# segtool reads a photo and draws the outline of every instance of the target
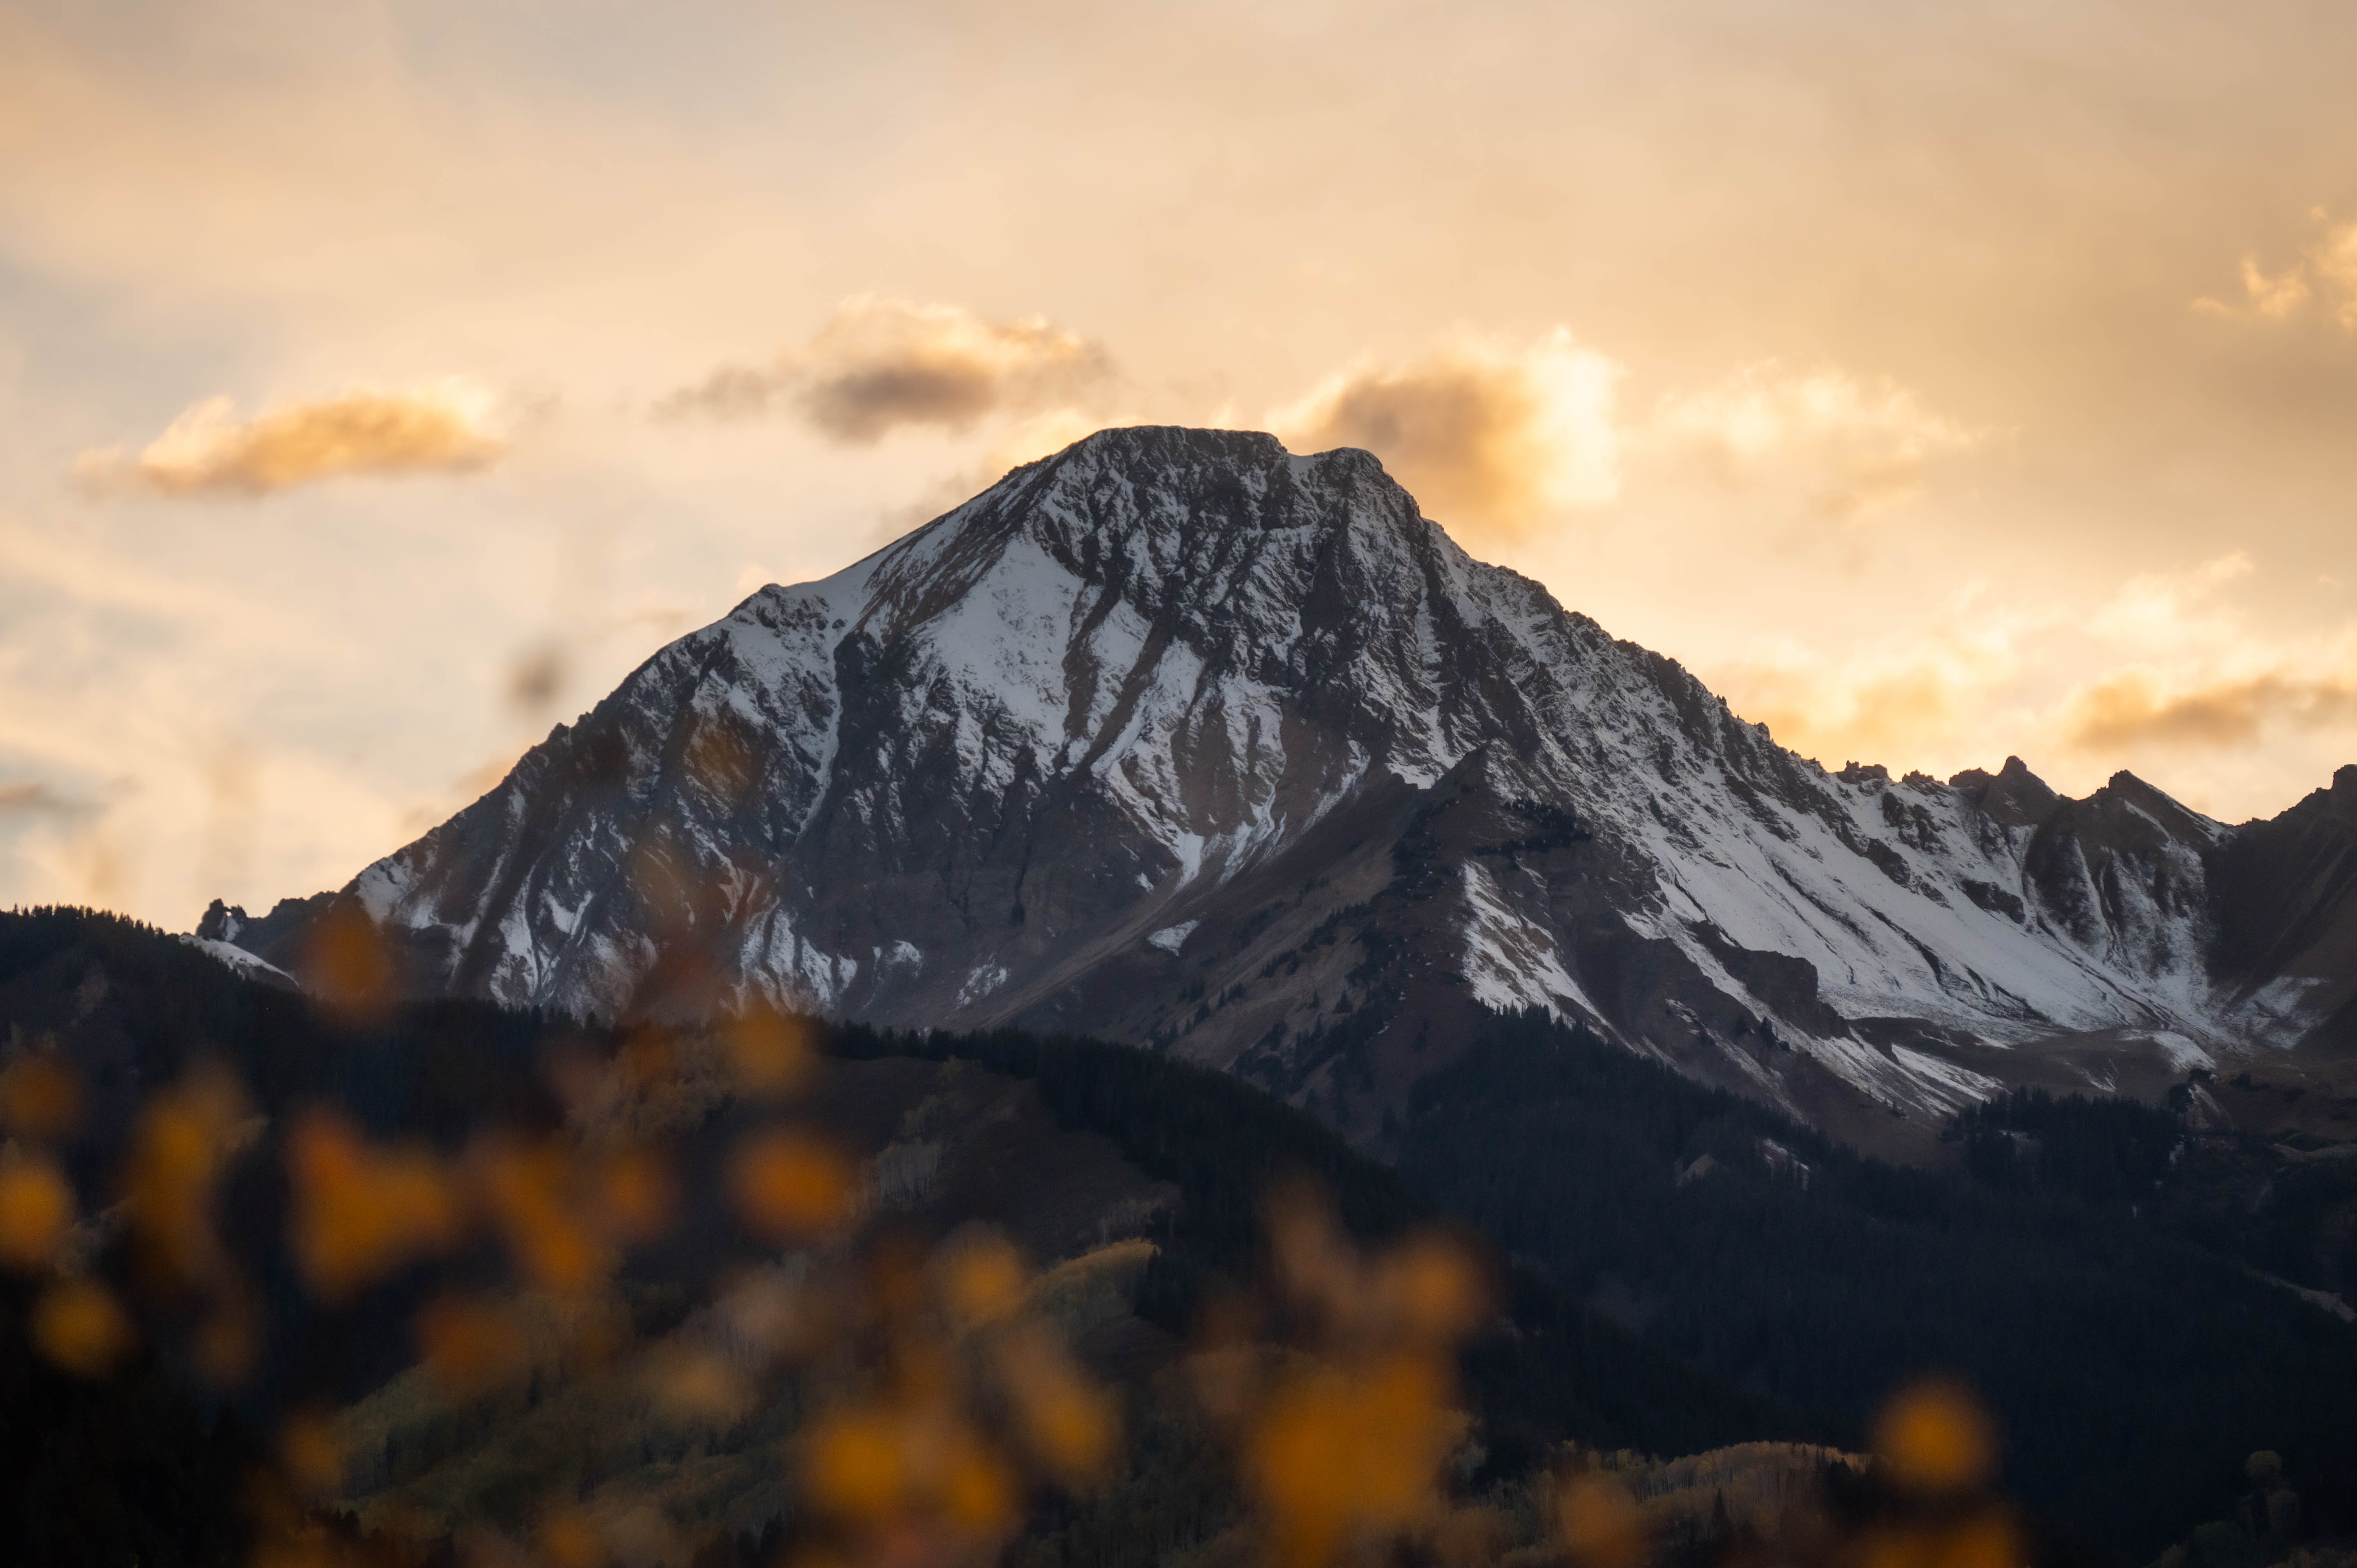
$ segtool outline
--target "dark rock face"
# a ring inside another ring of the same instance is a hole
[[[2235,1050],[2313,1029],[2330,1012],[2283,989],[2303,962],[2356,973],[2357,918],[2347,899],[2356,774],[2275,823],[2228,831],[2124,774],[2084,801],[2061,799],[2017,760],[1946,782],[1854,765],[1835,776],[1780,748],[1672,661],[1611,638],[1523,576],[1470,560],[1363,451],[1292,456],[1266,435],[1149,428],[1092,435],[823,583],[762,589],[721,621],[662,650],[576,725],[556,729],[498,789],[345,889],[391,936],[406,986],[604,1015],[688,1015],[759,998],[888,1024],[1085,1029],[1233,1068],[1360,1131],[1445,1058],[1476,1008],[1538,1006],[1587,1019],[1631,1048],[1809,1114],[1829,1096],[1936,1111],[1986,1092],[2049,1038],[2141,1030],[2171,1053]],[[2273,889],[2309,889],[2294,919]]]

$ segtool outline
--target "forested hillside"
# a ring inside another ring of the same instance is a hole
[[[2344,1417],[2357,1382],[2357,1331],[2253,1268],[2335,1285],[2327,1177],[2276,1184],[2226,1250],[2252,1150],[2189,1137],[2172,1112],[2018,1095],[1957,1122],[1953,1172],[1896,1169],[1544,1019],[1503,1018],[1417,1095],[1387,1169],[1299,1112],[1235,1080],[1138,1048],[1013,1033],[960,1036],[797,1024],[823,1062],[792,1112],[862,1162],[878,1246],[899,1234],[927,1247],[985,1224],[1028,1253],[1086,1364],[1117,1391],[1132,1436],[1112,1484],[1061,1501],[1043,1493],[1025,1550],[1036,1563],[1142,1564],[1228,1529],[1243,1506],[1217,1444],[1172,1377],[1210,1321],[1283,1294],[1285,1262],[1268,1240],[1271,1190],[1308,1176],[1370,1257],[1447,1217],[1484,1237],[1497,1310],[1456,1358],[1472,1426],[1455,1486],[1513,1489],[1557,1464],[1565,1445],[1674,1456],[1764,1438],[1862,1446],[1881,1402],[1924,1371],[1960,1373],[1999,1417],[2014,1493],[2101,1546],[2143,1557],[2234,1508],[2237,1468],[2253,1450],[2278,1451],[2315,1529],[2349,1527],[2357,1445]],[[403,1266],[347,1298],[323,1304],[285,1244],[301,1209],[288,1185],[289,1132],[309,1109],[336,1106],[367,1136],[461,1162],[490,1135],[597,1141],[578,1099],[585,1074],[620,1074],[683,1195],[665,1230],[621,1251],[607,1290],[627,1342],[654,1358],[678,1351],[777,1253],[743,1235],[716,1195],[768,1112],[713,1072],[698,1037],[598,1028],[468,1003],[339,1011],[240,978],[187,942],[109,917],[63,911],[0,918],[0,1017],[10,1058],[69,1061],[87,1095],[81,1130],[60,1152],[84,1208],[103,1209],[151,1100],[209,1063],[234,1078],[252,1114],[218,1180],[221,1238],[251,1288],[260,1350],[235,1388],[121,1442],[180,1444],[173,1465],[197,1475],[293,1409],[335,1409],[358,1455],[342,1483],[361,1520],[509,1513],[554,1488],[638,1496],[746,1539],[797,1506],[759,1456],[790,1440],[808,1388],[790,1383],[771,1420],[718,1429],[682,1448],[606,1373],[550,1360],[508,1391],[451,1414],[423,1391],[410,1326],[440,1292],[483,1287],[497,1261],[481,1243]],[[162,1358],[117,1376],[188,1378],[204,1324],[178,1308],[141,1322]],[[202,1490],[163,1488],[149,1505],[192,1540],[208,1539]],[[94,1264],[135,1297],[135,1259],[118,1233],[91,1231]],[[99,1384],[77,1422],[120,1428],[124,1384]],[[1292,1331],[1263,1312],[1249,1334],[1275,1348]]]
[[[1608,1308],[1658,1344],[1743,1387],[1856,1422],[1906,1377],[1932,1368],[1964,1373],[1994,1406],[2007,1435],[2009,1485],[2100,1539],[2147,1555],[2201,1520],[2229,1512],[2240,1464],[2254,1450],[2280,1450],[2318,1523],[2357,1524],[2357,1327],[2253,1272],[2257,1262],[2301,1270],[2302,1283],[2329,1283],[2315,1258],[2316,1218],[2338,1177],[2311,1171],[2267,1194],[2232,1179],[2250,1156],[2237,1139],[2192,1139],[2173,1115],[2129,1104],[2018,1095],[1979,1111],[1953,1128],[1968,1169],[1952,1175],[1900,1168],[1862,1157],[1744,1099],[1706,1089],[1540,1015],[1504,1020],[1420,1090],[1397,1144],[1400,1176],[1442,1208],[1479,1226],[1573,1295]]]

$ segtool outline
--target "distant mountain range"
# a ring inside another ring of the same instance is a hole
[[[2123,771],[2086,800],[2063,799],[2016,760],[1943,781],[1854,764],[1834,773],[1781,747],[1673,661],[1608,634],[1523,575],[1471,559],[1361,450],[1294,456],[1265,434],[1143,427],[1092,435],[823,582],[759,590],[723,619],[660,650],[579,722],[554,729],[493,791],[332,894],[286,902],[261,919],[215,904],[199,934],[297,973],[314,922],[337,907],[363,908],[388,941],[400,990],[619,1016],[688,1016],[759,999],[877,1025],[1092,1033],[1239,1072],[1360,1137],[1379,1137],[1416,1081],[1449,1062],[1486,1010],[1548,1009],[1634,1051],[1872,1144],[2014,1084],[2158,1094],[2243,1058],[2345,1062],[2357,1029],[2357,768],[2271,822],[2222,825]]]

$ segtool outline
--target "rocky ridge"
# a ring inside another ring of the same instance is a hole
[[[1293,456],[1267,435],[1146,427],[1103,432],[1034,465],[832,578],[757,592],[725,618],[662,650],[577,723],[558,727],[480,801],[359,875],[335,900],[290,901],[258,922],[217,906],[199,932],[292,967],[308,924],[331,907],[362,908],[391,941],[404,988],[608,1015],[689,1015],[756,999],[894,1026],[1085,1030],[1234,1069],[1369,1135],[1481,1009],[1547,1008],[1654,1058],[1843,1130],[1871,1115],[1934,1116],[2011,1082],[2131,1088],[2265,1048],[2331,1048],[2357,1025],[2357,768],[2275,822],[2228,828],[2123,772],[2084,800],[2061,798],[2018,762],[1943,781],[1853,764],[1835,774],[1782,749],[1673,661],[1611,637],[1522,575],[1472,560],[1362,451]]]

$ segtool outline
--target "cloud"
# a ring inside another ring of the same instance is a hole
[[[2278,319],[2291,313],[2309,297],[2310,288],[2298,265],[2274,277],[2266,276],[2255,255],[2245,255],[2241,264],[2241,278],[2253,306],[2261,315]]]
[[[2309,252],[2309,263],[2319,277],[2337,287],[2341,296],[2334,313],[2341,326],[2357,331],[2357,220],[2332,228]]]
[[[861,295],[842,302],[808,343],[765,368],[730,365],[659,402],[659,417],[741,421],[786,405],[826,436],[849,444],[871,444],[900,426],[927,425],[962,432],[988,416],[1032,414],[1085,401],[1112,378],[1111,361],[1100,345],[1038,317],[996,322],[953,306]]]
[[[0,782],[0,818],[21,816],[74,819],[88,816],[98,809],[95,803],[66,796],[47,783],[37,781]]]
[[[1811,511],[1839,521],[1859,521],[1920,494],[1932,460],[1975,446],[1986,435],[1924,408],[1911,392],[1885,378],[1864,382],[1831,367],[1794,373],[1773,360],[1743,367],[1713,385],[1663,396],[1641,438],[1652,455],[1674,464],[1698,464],[1724,480],[1747,486],[1796,489]]]
[[[1620,437],[1615,419],[1620,365],[1558,328],[1525,346],[1469,335],[1417,360],[1394,365],[1365,361],[1332,376],[1298,402],[1270,413],[1269,425],[1299,450],[1356,446],[1372,451],[1419,500],[1448,521],[1514,535],[1551,510],[1609,503],[1620,491]]]
[[[1960,766],[2004,697],[2032,664],[2032,653],[2057,622],[2051,612],[1996,599],[1983,584],[1967,584],[1932,607],[1914,633],[1833,656],[1790,638],[1777,639],[1745,657],[1698,671],[1745,720],[1766,724],[1779,744],[1831,764],[1855,759],[1908,766]]]
[[[2245,254],[2238,269],[2250,312],[2279,321],[2296,314],[2316,295],[2318,285],[2329,286],[2340,295],[2330,313],[2341,327],[2357,331],[2357,221],[2330,226],[2327,214],[2319,207],[2310,216],[2326,226],[2321,235],[2303,250],[2299,258],[2279,274],[2268,275],[2255,254]],[[2190,302],[2196,311],[2230,317],[2244,315],[2244,311],[2205,295]]]
[[[2153,654],[2189,654],[2207,664],[2233,657],[2249,640],[2236,616],[2215,600],[2220,588],[2253,575],[2255,565],[2247,553],[2237,549],[2179,573],[2141,574],[2126,581],[2088,619],[2087,629],[2116,650],[2141,650]]]
[[[2068,740],[2080,747],[2101,750],[2147,745],[2178,749],[2211,749],[2248,744],[2271,727],[2312,730],[2347,724],[2357,717],[2357,682],[2345,675],[2305,675],[2283,669],[2189,687],[2172,687],[2164,676],[2149,669],[2133,668],[2114,672],[2077,692],[2066,710]]]
[[[509,442],[493,423],[491,399],[480,390],[454,380],[406,390],[360,390],[317,401],[290,404],[240,423],[230,398],[211,398],[183,412],[159,437],[133,456],[118,448],[84,452],[74,464],[76,478],[95,490],[139,490],[167,497],[264,495],[340,476],[468,472],[487,467],[507,454]]]

